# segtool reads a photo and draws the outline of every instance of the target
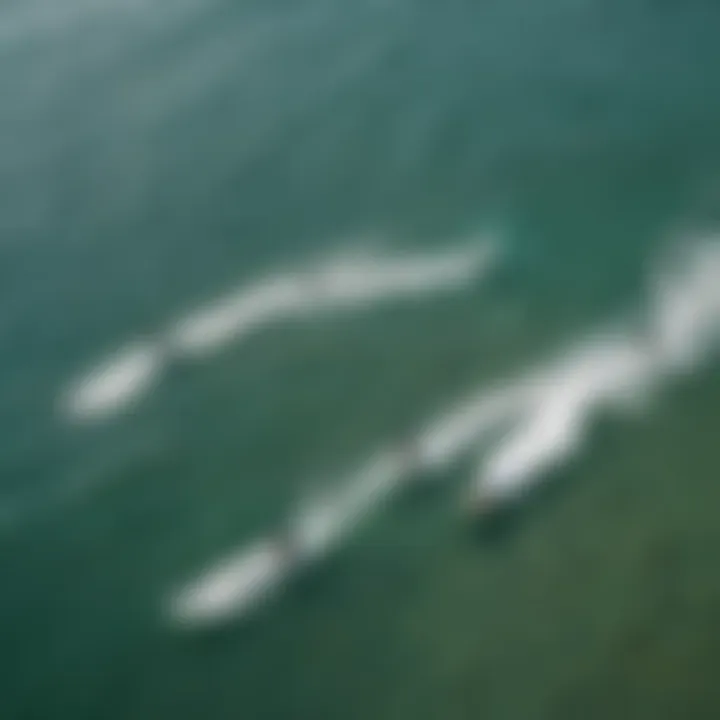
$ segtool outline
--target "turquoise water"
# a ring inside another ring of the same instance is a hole
[[[717,219],[720,175],[720,15],[710,3],[511,0],[505,2],[184,0],[173,4],[113,0],[3,2],[0,10],[0,370],[0,707],[7,718],[458,718],[716,718],[720,576],[715,569],[718,376],[711,368],[666,392],[642,419],[604,422],[581,457],[527,504],[500,538],[481,537],[457,521],[456,495],[473,471],[474,456],[457,465],[437,490],[378,509],[329,563],[267,607],[250,624],[194,636],[167,625],[162,609],[170,592],[214,560],[278,522],[306,484],[334,481],[389,438],[407,431],[465,393],[525,368],[606,320],[639,308],[650,264],[667,241]],[[207,358],[172,364],[162,382],[132,411],[98,423],[74,424],[58,412],[57,398],[70,381],[135,337],[152,336],[201,304],[279,267],[317,257],[366,236],[399,253],[442,251],[486,234],[497,239],[505,254],[497,273],[465,290],[270,327]]]

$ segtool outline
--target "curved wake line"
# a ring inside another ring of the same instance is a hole
[[[530,401],[506,439],[481,463],[470,493],[470,501],[482,505],[519,496],[552,471],[577,455],[587,441],[595,415],[607,410],[618,410],[644,403],[670,379],[694,371],[713,356],[720,338],[720,242],[710,238],[701,238],[682,248],[684,258],[657,276],[651,290],[646,323],[637,330],[598,335],[565,355],[545,377],[545,388]]]
[[[476,502],[506,500],[526,489],[555,466],[571,458],[579,451],[594,412],[605,407],[624,407],[636,405],[643,400],[652,384],[656,370],[655,360],[644,345],[631,337],[609,336],[603,334],[572,350],[557,363],[530,380],[532,391],[527,394],[523,408],[507,435],[482,463],[472,488],[470,500]]]
[[[602,410],[625,410],[641,407],[667,379],[696,368],[702,361],[710,359],[720,334],[720,242],[695,243],[685,261],[654,283],[647,323],[639,328],[623,328],[597,333],[557,357],[514,380],[473,394],[443,415],[431,421],[410,441],[376,456],[337,492],[306,502],[291,518],[287,537],[269,536],[205,572],[171,599],[168,609],[173,619],[187,625],[214,623],[243,615],[294,575],[305,563],[317,561],[338,547],[343,540],[376,505],[423,471],[437,470],[453,462],[490,435],[504,429],[507,434],[484,458],[470,488],[470,501],[495,503],[515,499],[544,477],[547,472],[574,457],[586,441],[594,415]]]
[[[307,564],[316,562],[334,550],[378,502],[389,496],[407,470],[400,453],[389,451],[374,456],[339,492],[326,494],[303,503],[290,518],[285,532],[276,536],[270,535],[259,539],[215,564],[170,598],[167,608],[172,620],[183,626],[192,627],[218,624],[250,612],[280,588]]]
[[[307,319],[333,311],[359,310],[374,303],[460,290],[478,279],[492,268],[498,256],[496,243],[484,242],[441,253],[396,256],[374,253],[368,250],[335,255],[294,271],[281,272],[267,276],[177,321],[156,339],[130,343],[69,386],[61,395],[60,404],[63,414],[75,419],[99,419],[130,407],[153,388],[171,362],[186,357],[201,357],[217,351],[230,343],[242,341],[263,328],[277,322]]]

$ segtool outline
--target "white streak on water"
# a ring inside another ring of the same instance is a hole
[[[191,627],[213,625],[244,616],[282,587],[283,583],[308,563],[316,562],[335,549],[373,507],[393,490],[406,470],[398,453],[386,452],[373,458],[337,492],[329,493],[302,504],[290,520],[288,538],[278,537],[259,540],[209,568],[169,599],[168,610],[170,617],[180,625]]]
[[[278,276],[254,283],[251,287],[229,296],[179,321],[168,336],[168,343],[176,354],[198,355],[213,351],[233,341],[237,341],[262,326],[288,316],[305,298],[307,291],[303,286],[302,278],[291,276]]]
[[[346,535],[352,531],[368,512],[397,488],[398,482],[410,471],[401,452],[388,451],[374,456],[370,460],[350,482],[344,484],[337,493],[329,494],[317,501],[312,501],[301,508],[295,520],[295,525],[300,551],[304,559],[312,560],[332,550]]]
[[[91,419],[128,408],[138,397],[150,389],[162,370],[165,358],[161,349],[151,342],[132,344],[121,350],[75,383],[64,393],[62,400],[62,408],[67,415]]]
[[[594,415],[606,408],[622,408],[639,393],[643,394],[651,387],[659,366],[648,349],[637,345],[631,337],[626,342],[618,341],[609,345],[605,339],[599,339],[579,353],[572,352],[560,362],[559,367],[544,378],[535,396],[528,399],[526,411],[519,416],[514,428],[482,462],[471,492],[471,497],[503,500],[517,496],[577,454],[586,438]]]
[[[445,469],[467,450],[481,440],[483,436],[494,430],[499,426],[517,416],[528,404],[531,391],[530,387],[500,387],[492,391],[485,390],[463,401],[455,408],[430,423],[420,434],[420,448],[419,452],[421,467],[436,470]]]
[[[492,268],[497,257],[496,245],[485,242],[445,252],[395,256],[367,251],[329,257],[305,268],[268,275],[182,318],[155,339],[123,349],[71,385],[63,394],[62,409],[73,418],[98,419],[124,409],[149,391],[160,378],[168,363],[187,357],[200,357],[216,351],[229,344],[249,338],[254,333],[272,324],[293,319],[309,319],[332,311],[362,310],[370,304],[460,290]]]
[[[361,308],[382,301],[422,296],[461,289],[489,269],[496,257],[495,247],[487,244],[443,253],[396,256],[357,251],[352,253],[338,254],[295,272],[287,272],[262,278],[248,288],[229,295],[180,321],[168,336],[168,342],[178,353],[199,354],[212,351],[270,323],[332,311]]]
[[[171,599],[169,612],[178,623],[192,625],[221,622],[249,611],[279,588],[287,573],[288,568],[281,550],[272,538],[261,540],[221,561]]]
[[[520,494],[578,453],[588,436],[594,416],[608,408],[621,408],[631,401],[648,396],[670,377],[680,372],[690,372],[712,357],[717,345],[720,329],[720,243],[704,239],[682,249],[682,260],[657,277],[650,299],[649,320],[645,328],[612,336],[599,335],[580,347],[571,349],[544,378],[545,389],[529,404],[528,411],[519,418],[514,430],[481,464],[471,491],[471,498],[503,499]]]
[[[660,355],[667,370],[680,372],[692,370],[711,356],[718,341],[720,328],[720,243],[710,238],[702,238],[688,247],[684,247],[682,260],[666,270],[657,278],[654,297],[652,328],[656,351]]]

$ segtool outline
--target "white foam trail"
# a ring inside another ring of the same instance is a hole
[[[419,445],[419,459],[421,468],[436,470],[444,469],[485,436],[523,411],[531,401],[533,396],[532,388],[525,386],[501,387],[489,392],[485,390],[460,403],[457,407],[432,422],[420,432]]]
[[[458,289],[475,279],[491,267],[497,256],[494,245],[486,244],[449,252],[412,256],[382,256],[366,251],[337,255],[298,271],[272,275],[193,314],[177,323],[169,335],[169,343],[178,353],[195,355],[211,352],[270,323],[336,310],[348,309],[397,298],[417,296]]]
[[[626,342],[621,341],[593,343],[561,361],[559,366],[542,375],[535,384],[537,391],[518,425],[490,456],[483,465],[479,480],[481,491],[497,498],[518,494],[546,473],[574,455],[580,448],[593,412],[600,407],[626,401],[637,387],[644,387],[648,372],[652,371],[650,355],[629,338]]]
[[[705,237],[690,247],[685,248],[682,262],[665,271],[658,279],[653,300],[653,313],[652,330],[659,353],[669,371],[690,371],[712,352],[717,341],[720,328],[720,243]]]
[[[307,292],[300,276],[277,276],[254,284],[248,289],[232,295],[181,320],[169,334],[169,343],[176,353],[193,355],[204,354],[237,340],[271,321],[282,319],[292,313],[305,299]]]
[[[528,487],[531,480],[550,470],[569,458],[578,450],[584,433],[580,423],[585,419],[576,407],[552,403],[540,410],[527,421],[494,452],[484,466],[480,478],[482,493],[490,493],[494,501],[515,496]]]
[[[127,347],[85,376],[68,390],[63,399],[64,410],[71,416],[77,418],[95,418],[127,408],[150,388],[162,370],[165,360],[162,350],[152,343],[136,343]]]
[[[338,547],[347,535],[351,533],[371,510],[400,486],[400,482],[410,469],[403,454],[398,451],[390,450],[376,454],[353,476],[338,488],[324,493],[319,497],[310,498],[301,504],[291,522],[292,533],[295,539],[296,551],[300,562],[311,562],[323,557]]]
[[[684,249],[682,263],[660,276],[652,296],[648,327],[635,334],[600,335],[590,342],[570,352],[548,371],[539,374],[545,387],[518,421],[515,430],[482,462],[471,492],[471,500],[496,500],[519,494],[576,454],[586,439],[593,416],[603,408],[616,407],[649,396],[668,375],[693,370],[715,351],[720,330],[720,244],[705,240]]]
[[[316,285],[315,289],[310,288],[310,298],[320,305],[350,304],[406,296],[424,295],[446,290],[453,290],[470,282],[489,269],[497,258],[497,250],[494,244],[486,243],[449,252],[410,256],[378,256],[368,252],[351,254],[332,259],[319,267],[313,281]]]
[[[255,609],[306,563],[315,562],[336,548],[347,534],[353,530],[368,511],[393,490],[406,470],[401,455],[395,452],[386,452],[374,457],[360,473],[338,491],[304,502],[290,522],[289,546],[285,546],[282,539],[267,538],[253,543],[206,571],[170,599],[168,611],[171,617],[181,625],[192,626],[212,625],[243,616]]]
[[[522,428],[511,434],[508,445],[518,451],[503,451],[503,455],[517,456],[517,460],[497,460],[498,469],[490,473],[493,483],[506,485],[525,474],[523,467],[532,468],[545,462],[543,444],[560,448],[564,443],[560,437],[572,417],[581,415],[585,408],[599,402],[623,404],[645,394],[649,379],[651,358],[640,344],[619,334],[603,334],[543,367],[489,391],[482,391],[430,426],[422,435],[422,460],[427,466],[437,468],[448,465],[489,434],[511,425]],[[527,460],[519,461],[526,454]]]
[[[180,624],[193,626],[219,623],[252,610],[261,602],[278,589],[287,576],[288,567],[284,554],[276,541],[270,538],[259,541],[222,561],[185,588],[170,600],[170,614]]]
[[[254,332],[273,323],[294,318],[305,319],[328,311],[363,308],[370,303],[455,290],[465,286],[491,268],[498,256],[496,245],[487,241],[451,251],[402,256],[382,255],[368,251],[334,255],[306,268],[270,275],[179,320],[153,344],[149,342],[131,345],[75,383],[63,395],[62,407],[70,416],[97,419],[121,410],[147,392],[160,377],[166,364],[181,357],[206,355],[232,342],[247,338]]]

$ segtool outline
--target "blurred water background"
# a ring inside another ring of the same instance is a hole
[[[329,561],[246,624],[196,636],[168,625],[162,609],[169,592],[219,557],[279,523],[305,488],[334,482],[390,438],[401,436],[464,394],[521,372],[607,321],[641,311],[658,256],[698,227],[714,230],[720,204],[720,9],[710,2],[655,0],[353,0],[1,0],[0,21],[0,712],[3,718],[432,719],[716,718],[720,709],[720,574],[716,568],[720,405],[720,378],[710,365],[675,384],[638,417],[600,422],[581,457],[561,471],[500,539],[479,538],[458,520],[456,496],[473,472],[474,454],[446,472],[437,490],[379,508]],[[226,338],[200,352],[177,352],[180,322],[214,303],[277,273],[334,257],[395,258],[389,286],[413,257],[440,258],[479,246],[499,251],[497,267],[457,286],[378,298],[373,285],[350,307],[305,308],[288,322],[271,318],[241,343]],[[137,386],[139,397],[106,416],[75,417],[66,402],[93,367],[122,357],[117,387]]]

